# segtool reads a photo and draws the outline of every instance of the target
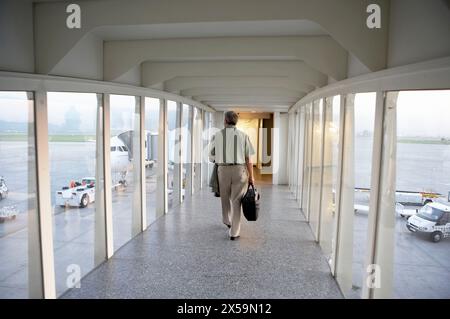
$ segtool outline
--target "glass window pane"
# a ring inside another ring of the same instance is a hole
[[[444,208],[450,209],[450,127],[449,123],[450,115],[450,90],[438,91],[402,91],[398,93],[397,106],[397,177],[396,208],[397,212],[395,230],[394,265],[393,298],[450,298],[450,270],[448,266],[450,262],[450,221],[446,220],[444,214],[440,214]],[[435,221],[427,217],[426,211],[420,211],[434,207],[432,211],[438,216],[442,216],[439,220]],[[432,242],[440,239],[439,243]]]
[[[112,192],[112,203],[113,225],[114,249],[118,249],[133,237],[133,223],[135,224],[139,214],[135,214],[138,205],[134,205],[135,192],[139,192],[139,177],[137,173],[139,158],[139,133],[140,129],[138,97],[121,95],[110,95],[111,141],[110,139],[111,146],[115,146],[122,151],[111,152],[111,177],[113,189]]]
[[[0,298],[28,298],[31,291],[31,283],[28,275],[34,276],[30,280],[40,280],[33,271],[37,265],[32,265],[33,256],[39,252],[29,249],[29,244],[38,240],[35,229],[37,216],[35,165],[34,122],[34,105],[32,93],[22,92],[4,92],[0,93],[0,272]]]
[[[146,207],[147,221],[148,225],[155,221],[159,216],[156,215],[156,202],[157,176],[159,162],[158,159],[158,139],[160,111],[160,100],[158,99],[145,97],[145,144],[146,182]]]
[[[96,136],[98,104],[101,96],[93,93],[78,93],[49,92],[47,96],[51,187],[51,196],[53,212],[54,229],[54,253],[57,295],[61,295],[65,291],[71,287],[67,280],[71,269],[76,266],[82,277],[95,267],[94,249],[95,223],[95,205],[96,195],[95,188],[96,166]]]
[[[354,220],[353,243],[353,267],[353,287],[352,291],[343,293],[351,297],[361,298],[361,295],[364,275],[366,274],[364,267],[367,247],[368,214],[370,195],[373,139],[375,113],[376,93],[371,92],[369,93],[359,93],[355,95],[354,108],[354,165],[355,173],[354,177],[355,185],[354,210]]]
[[[340,96],[335,96],[331,98],[331,103],[326,104],[325,113],[325,124],[323,171],[322,202],[321,210],[322,215],[321,219],[320,244],[325,255],[329,262],[332,255],[332,241],[335,237],[335,229],[333,228],[335,217],[335,212],[337,181],[339,142],[340,108]]]

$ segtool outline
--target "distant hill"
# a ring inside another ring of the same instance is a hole
[[[28,123],[20,122],[12,122],[0,120],[0,134],[11,133],[26,133],[28,130]],[[49,127],[49,134],[54,134],[67,133],[67,131],[65,130],[63,125],[59,126],[59,125],[50,124]]]
[[[27,132],[28,128],[28,124],[26,123],[21,123],[4,121],[0,120],[0,132],[3,133],[23,133]]]

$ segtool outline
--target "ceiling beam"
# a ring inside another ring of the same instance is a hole
[[[306,65],[302,68],[310,74],[315,74],[314,78],[319,82],[323,82],[323,77],[328,76],[337,80],[345,79],[347,74],[347,52],[329,36],[295,37],[237,37],[215,38],[179,39],[149,40],[125,41],[112,41],[104,43],[104,80],[112,81],[136,66],[145,62],[178,62],[245,61],[269,61],[273,60],[302,61]],[[159,66],[169,68],[168,64]],[[155,64],[154,68],[159,67]]]
[[[134,0],[131,5],[128,1],[116,0],[107,1],[81,1],[82,28],[78,29],[70,29],[66,27],[67,15],[66,10],[67,2],[40,2],[34,4],[36,68],[38,73],[48,74],[72,49],[84,36],[98,28],[104,27],[157,25],[164,26],[182,23],[229,21],[236,22],[242,21],[307,20],[315,22],[331,35],[335,42],[353,54],[373,72],[386,67],[388,36],[389,0],[352,0],[340,1],[318,0],[232,0],[222,1],[200,0],[173,0],[169,1],[153,0]],[[381,29],[369,29],[366,25],[367,13],[366,8],[369,3],[378,3],[381,8]],[[313,61],[306,62],[329,76],[331,71],[314,64],[314,55],[309,54]],[[332,68],[335,80],[341,80],[345,75],[338,64],[338,70]],[[197,46],[184,46],[182,50],[195,51]],[[327,53],[315,48],[314,52],[320,56]],[[203,49],[198,49],[197,56],[201,55]],[[113,78],[118,76],[112,73]],[[228,50],[236,49],[232,47]]]
[[[250,76],[228,77],[212,77],[177,77],[165,82],[164,90],[170,92],[180,92],[194,88],[200,88],[204,89],[209,88],[228,88],[239,89],[247,88],[264,87],[290,90],[303,92],[304,93],[311,92],[315,88],[308,84],[301,83],[298,79],[294,79],[284,76],[268,76],[264,77]]]
[[[141,65],[142,85],[146,87],[152,87],[156,85],[178,76],[241,76],[287,76],[295,80],[297,79],[299,83],[306,83],[316,87],[321,87],[327,84],[327,76],[313,69],[305,63],[301,61],[220,61],[213,62],[210,61],[206,62],[146,62]]]
[[[213,95],[242,95],[265,96],[303,96],[305,93],[298,90],[294,90],[290,89],[274,87],[248,87],[244,88],[238,87],[205,87],[203,88],[192,88],[183,90],[178,93],[184,96]]]

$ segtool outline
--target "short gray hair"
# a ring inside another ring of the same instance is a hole
[[[225,122],[230,125],[236,125],[239,117],[237,113],[233,111],[229,111],[225,112]]]

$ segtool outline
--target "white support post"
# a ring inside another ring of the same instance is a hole
[[[290,191],[292,192],[292,179],[291,175],[292,169],[294,165],[293,161],[291,160],[292,158],[292,144],[293,146],[292,138],[293,140],[292,131],[292,121],[293,113],[290,113],[289,116],[288,130],[289,134],[288,143],[288,153],[289,163],[287,167],[288,181]]]
[[[95,198],[94,243],[94,264],[97,266],[106,260],[107,256],[106,229],[105,206],[105,184],[104,155],[105,151],[104,146],[104,101],[103,94],[97,94],[97,105],[96,132],[96,187]]]
[[[301,206],[300,206],[304,214],[306,213],[307,207],[308,190],[309,186],[308,182],[309,178],[308,170],[309,146],[309,141],[310,131],[309,133],[310,117],[309,106],[305,104],[302,108],[304,112],[305,121],[304,119],[305,126],[304,133],[304,143],[303,164],[302,171],[303,169],[302,184],[302,193],[301,198],[302,196]]]
[[[37,110],[37,99],[32,92],[28,92],[28,116],[29,120],[28,131],[28,160],[27,164],[28,176],[28,194],[29,192],[27,221],[28,225],[28,295],[30,299],[44,299],[43,277],[40,232],[40,225],[38,201],[37,186],[37,165],[36,142],[36,123],[35,114]]]
[[[295,174],[295,190],[294,188],[295,194],[295,198],[297,202],[298,203],[299,203],[300,197],[298,193],[298,190],[300,182],[300,178],[298,162],[300,161],[300,110],[297,110],[295,117],[295,148],[295,170],[294,168]]]
[[[189,118],[190,128],[191,126],[190,135],[191,142],[190,145],[191,147],[190,158],[188,159],[189,163],[189,167],[190,175],[189,182],[190,188],[188,193],[188,189],[186,189],[186,195],[192,196],[193,193],[194,195],[195,189],[194,191],[195,186],[194,179],[194,162],[195,156],[194,158],[195,151],[194,146],[195,142],[194,135],[195,126],[194,128],[195,123],[194,114],[194,107],[190,105],[191,111],[192,112],[189,112],[190,117]]]
[[[205,124],[206,117],[206,113],[204,110],[200,110],[201,114],[201,128],[199,134],[200,134],[199,139],[199,141],[201,144],[199,148],[199,152],[201,152],[197,155],[199,156],[200,170],[200,189],[203,189],[204,185],[204,180],[203,182],[204,176],[204,170],[207,165],[208,164],[203,161],[203,148],[204,144],[203,137],[203,133],[205,130],[206,125]]]
[[[173,182],[174,187],[173,192],[173,206],[177,205],[183,202],[184,199],[182,195],[183,173],[183,158],[185,150],[183,149],[184,131],[182,125],[184,115],[183,108],[183,104],[177,102],[176,117],[175,139],[174,144],[174,159]]]
[[[195,138],[196,142],[195,151],[195,164],[194,162],[195,168],[195,186],[194,191],[198,192],[202,187],[202,155],[201,157],[202,149],[202,139],[203,117],[203,113],[202,109],[198,108],[197,107],[198,117],[197,115],[198,120],[196,122],[196,133]]]
[[[133,175],[134,181],[132,212],[132,226],[131,233],[133,237],[140,233],[143,227],[142,222],[142,177],[142,158],[143,152],[141,151],[142,145],[141,146],[142,140],[141,113],[141,97],[135,97],[134,119],[134,134],[132,135],[133,155],[133,166]]]
[[[41,280],[33,277],[30,287],[30,294],[34,297],[43,297],[46,299],[53,299],[56,297],[54,259],[53,240],[53,220],[51,203],[50,172],[48,137],[48,120],[47,93],[44,91],[37,91],[35,97],[35,110],[34,114],[35,122],[35,139],[36,161],[37,208],[38,220],[38,236],[34,239],[37,243],[32,245],[29,249],[36,249],[36,254],[31,262],[39,261],[41,265],[36,265],[41,272]]]
[[[336,235],[333,241],[332,272],[344,292],[350,291],[352,287],[352,271],[353,249],[354,198],[354,102],[355,94],[350,94],[346,96],[341,95],[340,112],[339,145],[338,171],[336,197],[336,214],[335,223]]]
[[[279,164],[281,158],[285,158],[285,154],[280,154],[279,150],[280,140],[280,112],[273,112],[273,128],[271,137],[272,139],[272,156],[271,163],[273,176],[272,174],[272,184],[277,185],[279,184]]]
[[[323,193],[324,173],[324,160],[325,138],[325,132],[327,117],[327,107],[329,107],[330,99],[326,98],[322,98],[322,120],[321,127],[320,156],[319,191],[318,216],[318,220],[316,228],[316,235],[317,233],[316,241],[319,243],[321,234],[322,214],[322,197]]]
[[[141,228],[140,231],[145,231],[147,227],[146,199],[146,168],[145,163],[146,157],[146,142],[145,119],[146,114],[145,109],[145,96],[140,96],[140,112],[139,116],[140,126],[139,124],[140,132],[140,162],[140,183],[139,187],[140,191],[140,206],[141,220],[140,224]],[[149,144],[147,147],[151,148]]]
[[[298,193],[299,200],[298,201],[299,207],[302,208],[303,201],[304,179],[304,169],[305,147],[306,124],[305,117],[305,109],[306,108],[302,107],[299,109],[300,115],[300,128],[299,143],[300,151],[298,159],[298,173],[299,177],[298,178],[299,182]]]
[[[362,297],[366,299],[381,298],[390,298],[392,293],[394,263],[395,215],[396,169],[396,104],[398,92],[388,93],[386,97],[384,92],[376,92],[376,99],[375,128],[374,135],[372,161],[371,187],[368,226],[368,246],[365,265],[367,272],[364,277]]]
[[[168,191],[167,172],[168,168],[167,157],[168,154],[167,149],[168,148],[167,141],[167,100],[160,99],[160,111],[158,139],[158,155],[157,178],[156,201],[156,214],[158,217],[163,215],[168,212]]]
[[[309,165],[308,176],[308,185],[309,183],[307,199],[306,214],[306,218],[307,222],[310,222],[311,210],[312,183],[313,169],[313,165],[314,143],[315,143],[314,136],[314,131],[315,111],[315,101],[311,103],[310,122],[309,148],[308,161]]]
[[[110,94],[103,94],[103,105],[104,109],[103,116],[103,149],[104,163],[103,161],[104,169],[104,203],[105,211],[106,233],[106,251],[107,253],[106,258],[108,259],[112,257],[114,253],[113,225],[112,210],[112,185],[111,166],[110,141],[111,137],[110,114]]]

